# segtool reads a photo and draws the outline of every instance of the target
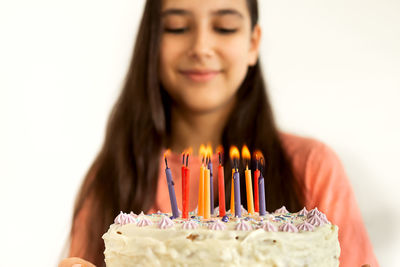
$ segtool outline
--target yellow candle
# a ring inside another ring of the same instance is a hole
[[[199,189],[198,202],[198,216],[204,216],[204,172],[205,168],[203,164],[202,165],[200,169]]]
[[[210,219],[210,170],[206,168],[205,167],[204,174],[204,219]]]
[[[253,194],[251,179],[251,170],[249,170],[246,166],[245,175],[246,184],[247,202],[248,210],[249,214],[254,214]]]
[[[234,186],[233,175],[235,171],[236,170],[232,169],[232,174],[231,191],[231,199],[230,208],[230,212],[234,217],[235,212],[235,208],[233,207],[235,207],[234,196]]]

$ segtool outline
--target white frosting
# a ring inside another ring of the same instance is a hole
[[[107,232],[103,236],[106,248],[105,253],[105,260],[108,267],[125,266],[258,266],[338,266],[340,250],[338,239],[338,227],[330,224],[324,224],[320,226],[314,226],[314,231],[301,231],[297,233],[265,231],[266,224],[271,229],[276,229],[287,224],[295,226],[304,223],[307,218],[305,216],[272,214],[263,218],[256,216],[245,215],[242,219],[231,219],[226,224],[218,218],[212,217],[210,221],[203,221],[196,218],[190,220],[174,219],[174,225],[167,229],[160,229],[158,226],[160,222],[167,214],[154,214],[150,216],[141,216],[140,221],[149,221],[153,223],[144,227],[138,227],[139,223],[122,225],[118,224],[112,224]],[[249,225],[252,229],[248,231],[235,230],[240,223]],[[194,228],[184,226],[196,224],[198,225]]]

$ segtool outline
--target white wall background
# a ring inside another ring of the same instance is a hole
[[[0,158],[1,252],[0,266],[55,266],[67,239],[74,198],[83,177],[102,143],[105,125],[110,109],[119,91],[130,57],[144,0],[101,1],[89,0],[84,1],[24,0],[4,1],[0,0]],[[400,4],[398,0],[365,1],[350,0],[320,1],[316,0],[290,1],[259,0],[261,8],[261,21],[264,31],[262,53],[262,60],[278,122],[284,130],[317,138],[327,143],[338,153],[344,164],[355,191],[363,216],[381,266],[400,266],[400,260],[396,252],[400,251],[400,204],[399,191],[400,108]]]

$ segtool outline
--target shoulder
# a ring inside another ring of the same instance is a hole
[[[287,155],[289,159],[292,163],[295,170],[300,168],[304,170],[307,168],[322,166],[322,165],[326,167],[340,165],[340,161],[337,155],[333,150],[333,149],[323,142],[313,138],[300,136],[284,132],[280,132],[280,138],[283,148]]]
[[[307,195],[312,199],[317,197],[321,191],[327,190],[331,191],[335,188],[346,188],[350,186],[343,166],[339,158],[334,150],[324,143],[313,138],[297,136],[292,134],[284,133],[280,133],[281,142],[289,160],[291,162],[294,174],[298,181],[303,185]]]

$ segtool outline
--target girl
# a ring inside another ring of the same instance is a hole
[[[340,162],[332,150],[320,142],[280,132],[276,127],[266,91],[258,58],[261,30],[258,24],[258,8],[256,0],[148,0],[143,15],[132,60],[122,92],[111,113],[103,147],[88,172],[78,196],[74,212],[71,235],[70,258],[63,260],[59,266],[70,266],[77,264],[104,266],[104,245],[101,237],[119,211],[147,212],[170,211],[167,186],[164,178],[162,155],[167,147],[174,152],[169,157],[169,164],[174,173],[178,203],[181,209],[180,158],[180,152],[191,146],[195,156],[200,145],[210,143],[214,148],[221,143],[227,152],[231,145],[241,146],[246,143],[251,151],[258,149],[264,154],[267,164],[264,175],[267,179],[266,185],[267,211],[273,211],[284,204],[289,211],[296,212],[304,206],[308,209],[316,207],[322,210],[333,223],[339,226],[339,239],[342,250],[340,260],[342,266],[358,266],[367,263],[378,266],[351,188]],[[230,161],[225,157],[225,176],[226,206],[229,207],[231,182],[230,175]],[[192,194],[189,210],[196,209],[198,178],[193,171],[190,187]],[[199,169],[199,158],[191,157],[192,170]],[[217,156],[212,158],[216,167]],[[244,207],[247,201],[243,197]],[[244,184],[240,187],[245,190]]]

